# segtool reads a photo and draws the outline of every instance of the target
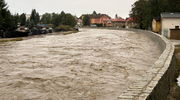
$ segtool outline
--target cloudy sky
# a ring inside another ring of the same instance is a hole
[[[26,12],[24,13],[30,14],[32,9],[36,9],[40,14],[47,13],[45,12],[51,13],[53,12],[60,13],[62,10],[68,13],[72,13],[74,15],[79,16],[82,14],[88,13],[92,13],[94,10],[99,13],[103,13],[108,14],[112,17],[114,17],[116,13],[117,15],[123,17],[123,18],[128,17],[128,15],[131,9],[131,5],[137,0],[5,0],[8,4],[9,8],[12,13],[21,13]]]

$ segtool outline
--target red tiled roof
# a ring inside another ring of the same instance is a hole
[[[110,21],[115,22],[124,22],[126,20],[122,19],[113,19]]]
[[[133,18],[127,18],[126,21],[135,21],[135,19]]]

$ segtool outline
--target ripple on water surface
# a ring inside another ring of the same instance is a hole
[[[67,35],[49,35],[37,38],[33,38],[21,41],[11,42],[0,44],[0,90],[0,100],[15,100],[13,99],[22,100],[26,99],[31,100],[99,100],[117,100],[117,98],[122,92],[126,90],[129,85],[138,80],[145,77],[146,72],[156,60],[160,54],[160,51],[157,44],[152,41],[145,34],[141,34],[133,32],[125,31],[112,30],[94,29],[82,29],[79,33]]]

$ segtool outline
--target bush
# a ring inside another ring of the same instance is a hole
[[[67,25],[61,25],[57,27],[56,26],[55,31],[73,31],[75,30],[71,27]]]

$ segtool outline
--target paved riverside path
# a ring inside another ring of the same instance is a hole
[[[33,38],[26,39],[22,41],[6,42],[0,43],[0,100],[118,100],[118,96],[122,94],[132,83],[147,77],[145,72],[152,68],[152,64],[157,60],[160,55],[160,51],[158,45],[144,34],[137,33],[129,31],[116,30],[98,29],[81,29],[78,33],[67,35],[49,35],[37,36]]]

